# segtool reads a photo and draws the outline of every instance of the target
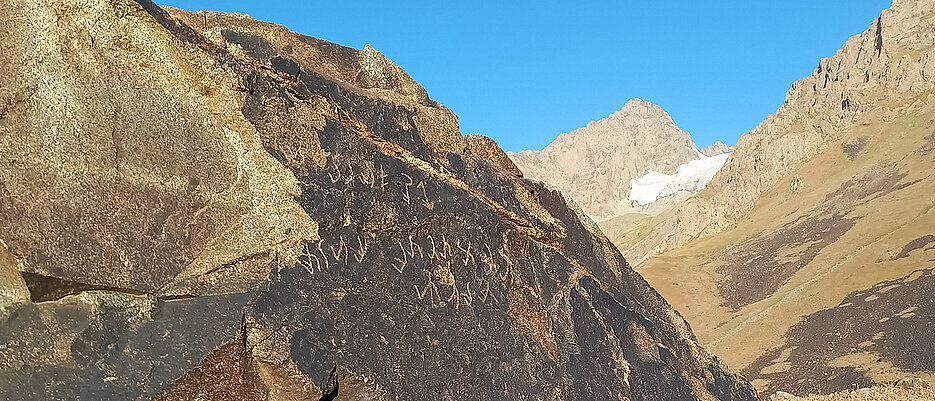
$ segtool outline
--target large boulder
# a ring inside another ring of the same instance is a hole
[[[454,114],[434,101],[402,70],[373,48],[356,51],[234,14],[167,12],[147,0],[39,0],[0,3],[0,260],[0,399],[156,399],[251,400],[358,399],[755,400],[754,388],[698,345],[687,323],[625,261],[607,239],[560,194],[523,179],[489,139],[461,137]]]

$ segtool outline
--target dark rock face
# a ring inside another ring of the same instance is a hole
[[[108,292],[90,292],[58,302],[21,305],[14,309],[0,326],[0,343],[7,345],[0,352],[0,399],[15,400],[66,399],[148,399],[160,393],[164,387],[177,379],[181,373],[193,368],[218,346],[217,339],[236,338],[242,319],[242,309],[253,295],[243,294],[198,297],[188,300],[168,301]]]
[[[403,71],[373,49],[355,50],[288,32],[283,28],[228,14],[164,11],[148,1],[94,1],[80,8],[68,1],[47,0],[38,5],[0,4],[0,28],[13,44],[0,60],[0,84],[12,90],[0,120],[1,148],[0,227],[0,265],[0,315],[0,399],[289,399],[381,400],[400,399],[755,400],[753,388],[697,344],[686,322],[631,268],[610,243],[559,194],[524,179],[489,138],[459,136],[455,115],[432,101]],[[48,151],[28,161],[10,161],[57,139],[54,132],[69,132],[74,143],[109,143],[105,151],[82,147],[71,150],[73,159]],[[126,113],[133,99],[117,97],[110,107],[98,100],[136,85],[152,92],[154,101]],[[79,93],[88,98],[63,109],[40,82],[65,81],[64,95]],[[47,57],[36,60],[15,47],[36,38],[70,45],[38,49]],[[85,182],[57,187],[53,171]],[[83,190],[90,206],[68,200]],[[75,126],[62,128],[69,113]]]

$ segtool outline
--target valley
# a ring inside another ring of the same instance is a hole
[[[911,362],[883,352],[882,345],[924,351],[932,342],[922,333],[931,317],[922,312],[908,316],[907,310],[928,310],[934,301],[928,290],[930,273],[935,266],[935,254],[921,244],[935,225],[932,171],[915,167],[935,161],[924,147],[934,127],[930,118],[919,118],[933,112],[928,104],[887,123],[860,125],[853,134],[868,139],[869,145],[853,159],[840,149],[833,148],[806,163],[763,195],[752,212],[733,228],[647,259],[638,269],[691,322],[701,341],[765,390],[797,388],[818,392],[838,391],[859,384],[881,383],[908,374],[929,376],[932,352],[920,351]],[[840,320],[834,324],[819,323],[833,315]],[[796,176],[804,189],[792,190]],[[850,343],[846,343],[840,330],[847,330]],[[827,168],[843,164],[847,169]]]
[[[918,377],[935,384],[935,344],[930,333],[935,305],[932,274],[935,270],[935,153],[935,103],[932,99],[935,69],[929,60],[935,53],[935,3],[928,1],[897,1],[864,32],[851,38],[834,56],[821,60],[813,75],[792,84],[784,105],[755,129],[743,135],[721,169],[701,192],[680,194],[654,210],[628,210],[598,220],[598,225],[638,270],[690,322],[701,343],[748,378],[763,396],[780,391],[822,394],[894,382],[905,377]],[[630,188],[641,190],[636,180]]]

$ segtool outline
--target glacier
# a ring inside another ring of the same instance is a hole
[[[721,168],[732,153],[725,153],[709,157],[698,152],[699,159],[680,165],[674,174],[666,174],[655,171],[649,171],[644,175],[636,179],[631,179],[631,185],[628,199],[636,202],[642,206],[649,205],[658,199],[672,195],[679,191],[686,191],[694,193],[704,189],[707,184]]]

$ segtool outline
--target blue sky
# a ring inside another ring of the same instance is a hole
[[[866,29],[883,9],[890,7],[890,0],[800,0],[766,1],[735,0],[711,1],[683,0],[647,1],[461,1],[332,1],[157,0],[160,4],[195,10],[239,11],[267,21],[283,24],[295,31],[360,49],[368,42],[400,65],[428,90],[431,97],[453,109],[459,116],[463,133],[481,133],[496,139],[505,150],[540,149],[561,134],[618,111],[629,98],[640,98],[660,104],[700,147],[720,140],[732,144],[780,106],[792,82],[813,72],[820,58],[832,55],[849,37]]]

